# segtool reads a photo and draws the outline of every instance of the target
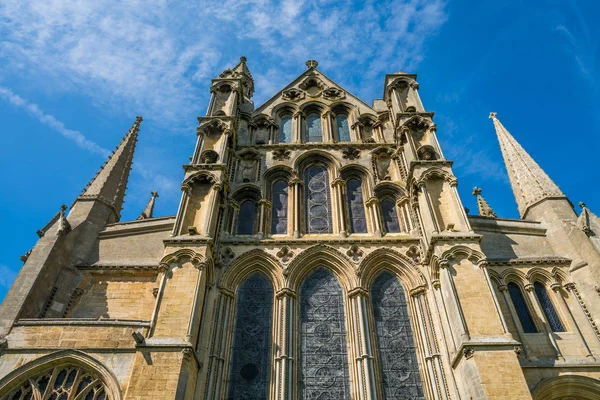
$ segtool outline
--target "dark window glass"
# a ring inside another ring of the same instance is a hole
[[[545,315],[549,325],[554,332],[564,332],[565,330],[551,300],[548,295],[546,288],[543,284],[539,282],[534,282],[534,289],[539,300],[542,309]]]
[[[398,218],[395,202],[391,199],[385,199],[381,201],[381,208],[386,232],[396,233],[400,232],[400,228]]]
[[[240,288],[237,297],[235,331],[232,352],[232,360],[230,374],[228,399],[267,399],[270,373],[271,345],[271,337],[273,290],[271,285],[266,278],[259,274],[255,274],[246,280]]]
[[[308,136],[308,142],[323,142],[322,130],[321,119],[319,114],[311,114],[307,116]]]
[[[290,143],[292,140],[292,117],[290,116],[285,116],[281,119],[280,132],[280,136],[279,141],[282,143]]]
[[[350,399],[348,365],[343,298],[341,287],[333,275],[327,270],[323,268],[318,268],[307,277],[300,288],[300,366],[299,371],[300,399]]]
[[[380,367],[384,394],[384,399],[423,399],[424,397],[416,355],[416,351],[409,316],[408,307],[404,290],[397,278],[388,272],[383,272],[374,282],[371,288],[371,293]]]
[[[238,235],[250,235],[254,234],[254,227],[256,215],[256,206],[254,202],[250,200],[247,200],[241,203],[239,212],[238,217]]]
[[[525,333],[533,333],[538,332],[536,328],[530,313],[524,298],[520,289],[516,284],[511,282],[507,286],[510,296],[517,313],[519,319]]]
[[[305,176],[305,185],[306,208],[305,212],[306,218],[306,229],[307,233],[331,233],[331,216],[330,195],[328,175],[326,167],[322,165],[314,165],[306,169]]]
[[[350,228],[353,233],[366,233],[367,229],[361,182],[360,180],[354,178],[347,181],[348,208],[350,220]]]
[[[287,233],[288,211],[288,185],[286,181],[282,180],[278,180],[273,185],[272,212],[272,227],[271,232],[275,234],[283,234]]]
[[[336,120],[338,135],[338,140],[341,142],[349,142],[350,140],[350,131],[349,127],[348,118],[346,115],[338,115],[336,116]]]

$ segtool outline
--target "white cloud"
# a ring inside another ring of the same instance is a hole
[[[8,266],[0,264],[0,287],[7,289],[11,286],[15,279],[17,274],[17,272],[8,267]]]
[[[111,152],[85,137],[81,132],[75,130],[67,129],[63,123],[55,118],[54,116],[44,113],[36,104],[32,103],[13,93],[10,89],[0,86],[0,97],[11,103],[13,105],[23,109],[29,114],[43,124],[48,126],[59,133],[66,138],[75,142],[77,146],[92,153],[98,154],[102,156],[107,157]]]
[[[200,2],[171,2],[164,0],[112,1],[4,0],[0,10],[0,50],[7,63],[3,73],[4,77],[19,76],[40,85],[50,85],[52,91],[61,90],[90,96],[95,103],[116,113],[144,115],[174,129],[193,123],[193,117],[203,112],[207,102],[209,80],[229,66],[223,62],[247,53],[251,68],[258,76],[270,76],[269,85],[257,86],[256,102],[260,103],[272,95],[273,87],[286,85],[290,70],[300,71],[306,59],[318,59],[326,71],[340,70],[347,82],[360,81],[366,95],[377,96],[381,91],[381,74],[401,69],[414,70],[423,57],[425,43],[446,20],[444,0],[398,0],[350,2],[280,0],[208,0]]]

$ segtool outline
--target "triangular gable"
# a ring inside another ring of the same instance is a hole
[[[252,113],[255,114],[260,114],[275,104],[282,102],[302,102],[309,100],[332,101],[330,102],[344,101],[350,103],[358,103],[375,115],[379,113],[362,100],[348,91],[313,66],[305,71],[290,83],[265,102]],[[317,78],[324,86],[318,95],[312,96],[300,86],[311,78]],[[295,96],[294,89],[298,89],[298,96],[303,96],[297,100],[290,96]],[[342,92],[343,96],[336,98],[336,90]]]

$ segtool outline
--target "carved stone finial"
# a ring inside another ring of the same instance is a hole
[[[481,188],[475,187],[474,186],[473,192],[472,194],[477,197],[477,202],[479,214],[481,216],[489,217],[493,217],[496,218],[497,216],[491,207],[485,199],[481,196],[482,190]]]
[[[586,204],[583,202],[579,202],[579,204],[578,204],[581,209],[582,209],[586,208]]]
[[[145,208],[142,213],[137,219],[138,220],[142,220],[146,219],[153,218],[153,212],[155,201],[155,199],[159,196],[157,191],[152,191],[151,193],[151,197]]]
[[[71,231],[71,227],[67,219],[66,219],[64,214],[67,207],[66,205],[62,205],[59,212],[59,216],[57,234],[59,235],[63,235]]]
[[[240,62],[242,63],[246,63],[247,59],[245,56],[241,56],[240,58]]]
[[[306,62],[306,66],[310,69],[311,68],[316,68],[318,66],[318,62],[315,60],[309,60]]]
[[[497,113],[495,112],[490,112],[489,117],[491,119],[496,119],[497,117]]]
[[[475,196],[479,196],[481,194],[482,190],[481,188],[475,187],[473,189],[473,193],[471,193]]]

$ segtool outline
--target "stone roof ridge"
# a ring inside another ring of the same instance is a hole
[[[141,220],[153,218],[153,211],[155,203],[155,199],[159,196],[157,191],[152,191],[151,193],[151,197],[148,202],[145,208],[141,214],[137,219],[137,220]]]
[[[478,208],[479,216],[490,217],[497,218],[497,216],[493,210],[484,197],[481,197],[482,189],[475,186],[472,193],[477,199],[477,204]]]
[[[86,186],[77,200],[100,200],[113,208],[118,220],[120,219],[120,214],[124,200],[126,189],[138,136],[140,125],[143,120],[141,116],[138,116],[132,126],[116,148],[101,167],[96,174]]]
[[[497,113],[493,112],[489,116],[493,121],[508,174],[520,215],[522,219],[530,207],[545,199],[552,198],[567,198],[564,194],[552,180],[515,139],[502,124],[497,117]]]

